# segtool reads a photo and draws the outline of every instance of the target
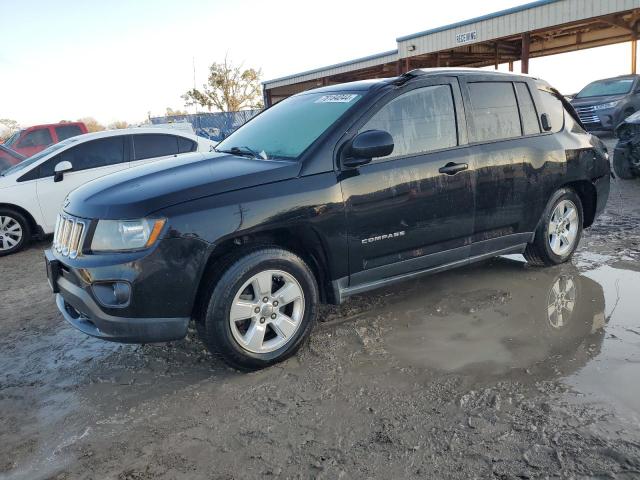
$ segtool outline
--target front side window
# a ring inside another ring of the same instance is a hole
[[[467,115],[470,115],[474,126],[470,133],[470,142],[482,142],[513,138],[522,135],[519,113],[513,86],[511,82],[478,82],[468,84],[471,104]]]
[[[28,147],[45,146],[50,145],[53,141],[51,134],[48,128],[44,128],[36,130],[27,133],[22,139],[19,143],[18,147]]]
[[[397,97],[381,108],[359,131],[382,130],[390,133],[394,141],[394,151],[386,159],[419,154],[457,146],[457,134],[454,102],[450,85],[438,85],[419,88],[411,91]]]
[[[60,141],[82,134],[82,131],[78,125],[65,125],[61,126],[55,127],[56,133],[59,141]]]
[[[124,162],[124,136],[116,136],[89,141],[68,149],[44,163],[40,167],[40,178],[53,176],[55,165],[62,161],[70,161],[73,167],[73,171],[77,171],[108,166],[118,164]]]
[[[216,147],[216,151],[230,152],[235,149],[245,152],[255,152],[256,156],[266,159],[273,158],[296,159],[319,137],[346,112],[358,102],[362,95],[355,93],[335,92],[333,93],[312,93],[295,95],[280,102],[265,111],[238,129]]]
[[[599,80],[588,85],[577,94],[575,98],[583,98],[614,95],[623,95],[630,92],[634,81],[631,77],[624,79],[619,79]]]
[[[133,135],[135,158],[137,160],[174,155],[178,153],[178,141],[176,136],[163,134],[140,134],[138,135]]]

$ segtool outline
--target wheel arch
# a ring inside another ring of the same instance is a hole
[[[321,303],[336,303],[331,286],[328,258],[319,234],[312,227],[294,227],[292,228],[278,228],[230,237],[216,245],[209,255],[199,282],[194,305],[193,318],[198,319],[206,302],[211,285],[217,281],[227,267],[240,256],[250,251],[264,247],[278,247],[296,254],[309,266],[317,282]]]
[[[38,237],[44,237],[44,232],[42,228],[36,221],[29,211],[24,208],[14,204],[8,203],[0,203],[0,209],[6,209],[13,210],[19,213],[25,217],[29,223],[32,238],[37,236]]]
[[[587,228],[593,224],[595,217],[597,202],[597,190],[591,181],[585,180],[580,180],[567,183],[562,186],[564,188],[570,188],[576,192],[582,204],[583,210],[583,228]]]

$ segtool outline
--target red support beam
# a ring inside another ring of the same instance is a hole
[[[631,73],[636,75],[637,71],[637,35],[635,32],[632,36],[631,45]]]
[[[528,74],[529,72],[529,66],[530,44],[530,34],[527,32],[522,35],[521,61],[521,73]]]

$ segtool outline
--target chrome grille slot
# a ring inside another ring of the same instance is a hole
[[[600,123],[600,119],[596,114],[593,106],[587,106],[585,107],[576,107],[576,111],[578,115],[583,123]]]
[[[84,221],[67,215],[60,214],[57,218],[53,241],[53,248],[64,256],[68,256],[74,258],[81,254],[82,247],[86,230],[86,225]]]

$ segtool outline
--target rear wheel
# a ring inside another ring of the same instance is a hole
[[[20,250],[29,243],[31,236],[30,227],[28,222],[24,216],[18,212],[10,209],[0,209],[0,256],[8,255],[16,252]]]
[[[318,302],[318,290],[314,276],[304,261],[291,252],[277,248],[262,248],[246,254],[231,264],[210,289],[208,304],[200,321],[203,325],[199,330],[200,336],[210,351],[221,354],[224,361],[233,367],[243,370],[260,369],[283,360],[294,354],[311,331],[315,322]]]
[[[535,233],[534,241],[527,246],[524,255],[528,263],[539,266],[551,266],[566,262],[570,259],[578,245],[581,236],[583,225],[583,213],[582,204],[579,197],[573,189],[563,188],[554,193],[545,210]]]

